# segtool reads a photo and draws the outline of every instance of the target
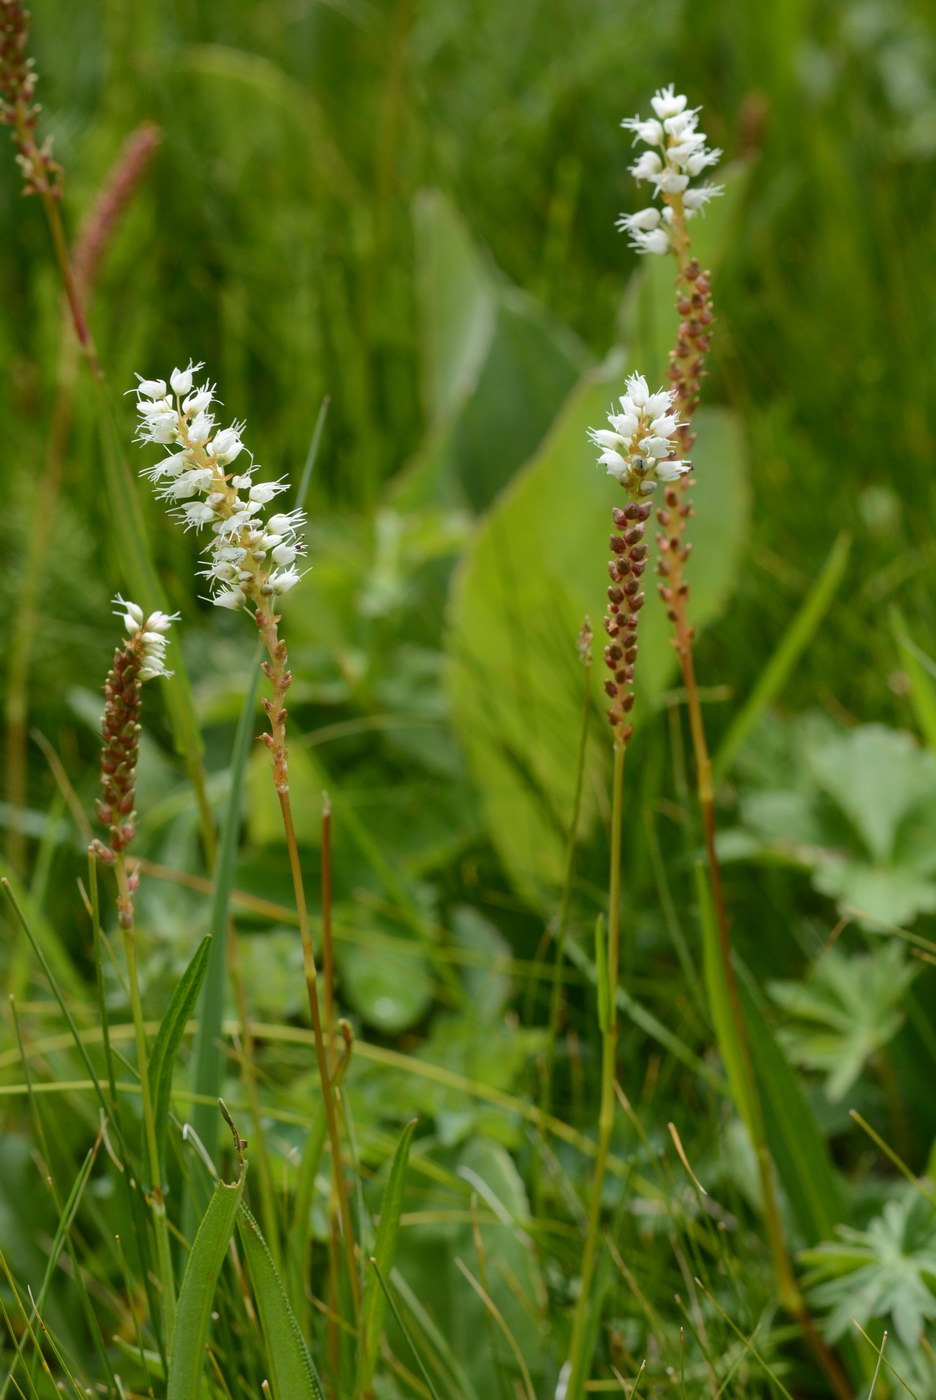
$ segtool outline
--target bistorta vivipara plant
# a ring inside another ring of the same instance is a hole
[[[103,744],[100,761],[101,798],[97,802],[98,817],[107,829],[108,843],[94,840],[89,855],[113,867],[116,879],[118,917],[123,939],[140,1082],[148,1180],[144,1193],[152,1214],[156,1243],[165,1336],[171,1336],[174,1324],[176,1294],[148,1065],[148,1050],[139,980],[134,909],[139,874],[127,861],[126,852],[136,833],[135,795],[143,684],[170,675],[165,666],[169,627],[176,617],[157,611],[145,616],[142,607],[117,595],[114,610],[122,619],[127,637],[117,649],[105,685],[105,707],[102,723]]]
[[[599,922],[596,939],[602,1066],[597,1152],[592,1176],[587,1229],[569,1358],[559,1389],[568,1400],[581,1400],[590,1362],[588,1341],[596,1302],[592,1290],[598,1251],[603,1189],[615,1115],[614,1093],[618,1036],[617,993],[619,970],[624,757],[633,732],[634,685],[639,619],[646,600],[641,581],[649,560],[644,528],[653,508],[647,497],[661,485],[678,481],[692,469],[689,462],[676,456],[679,428],[674,390],[661,389],[651,394],[646,378],[636,373],[627,378],[626,391],[607,415],[608,428],[589,429],[589,438],[601,451],[597,461],[620,483],[628,498],[626,506],[612,509],[613,530],[610,539],[608,607],[603,623],[609,639],[603,655],[610,674],[605,681],[613,743],[610,870],[607,936]]]
[[[219,427],[213,408],[217,401],[215,386],[194,381],[203,365],[190,362],[185,369],[175,368],[167,380],[137,377],[138,441],[164,448],[168,455],[142,472],[155,484],[156,493],[183,528],[209,532],[201,576],[206,582],[210,601],[217,607],[252,615],[267,655],[262,666],[273,692],[261,700],[270,726],[263,739],[271,753],[273,778],[281,812],[297,909],[317,1066],[325,1102],[337,1207],[346,1250],[351,1291],[357,1309],[360,1293],[336,1105],[338,1070],[330,1071],[318,993],[318,975],[290,799],[285,698],[291,682],[286,643],[280,635],[277,604],[301,579],[299,561],[305,552],[302,531],[306,517],[300,508],[265,515],[268,505],[289,488],[285,481],[255,481],[256,463],[244,464],[243,422]]]

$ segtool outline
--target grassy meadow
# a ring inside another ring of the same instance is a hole
[[[34,0],[29,24],[43,136],[64,171],[59,213],[95,351],[76,340],[42,198],[24,195],[12,145],[0,158],[3,700],[0,1100],[0,1399],[64,1394],[175,1400],[574,1400],[604,1392],[685,1400],[936,1396],[936,597],[934,590],[936,22],[921,0],[637,2],[633,0],[201,0],[197,6]],[[663,385],[677,329],[671,257],[638,257],[614,219],[641,206],[622,123],[670,81],[700,112],[726,192],[689,225],[693,251],[710,272],[716,321],[697,415],[687,573],[698,696],[687,686],[649,573],[622,790],[601,690],[610,510],[623,502],[587,437],[635,371]],[[289,653],[290,840],[270,771],[257,642],[243,615],[210,605],[196,536],[173,524],[141,473],[156,457],[135,441],[134,376],[164,379],[191,360],[203,365],[265,480],[286,479],[308,513],[306,573],[279,608]],[[144,687],[131,869],[136,922],[120,921],[121,875],[94,858],[104,682],[121,637],[115,594],[172,615],[168,678]],[[726,919],[720,923],[694,727],[699,702],[709,745]],[[595,634],[590,667],[577,642],[586,615]]]

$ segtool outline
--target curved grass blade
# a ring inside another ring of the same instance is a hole
[[[259,647],[239,718],[231,757],[229,791],[222,819],[218,855],[214,877],[209,928],[212,940],[204,984],[195,1051],[194,1090],[205,1097],[203,1102],[197,1102],[192,1115],[193,1127],[211,1158],[216,1156],[219,1124],[213,1105],[222,1089],[223,1062],[221,1041],[227,959],[226,946],[230,899],[235,875],[242,797],[247,762],[252,744],[260,676]]]
[[[189,1019],[192,1015],[206,974],[212,938],[205,936],[179,982],[163,1019],[151,1053],[149,1071],[154,1113],[156,1138],[161,1176],[165,1177],[165,1158],[173,1074],[177,1053]]]
[[[763,712],[781,691],[795,664],[811,640],[828,609],[844,574],[851,545],[851,536],[843,531],[836,539],[819,576],[760,676],[754,689],[732,723],[714,759],[713,774],[716,781],[725,776],[734,758]]]
[[[381,1276],[388,1278],[394,1266],[407,1165],[410,1147],[417,1120],[413,1119],[406,1125],[394,1155],[383,1196],[372,1264],[365,1283],[361,1324],[361,1335],[356,1392],[361,1397],[371,1389],[386,1309],[386,1295],[380,1281]]]
[[[191,1400],[199,1395],[208,1327],[218,1276],[234,1231],[247,1171],[240,1140],[232,1126],[236,1138],[239,1158],[239,1175],[234,1183],[217,1182],[197,1232],[188,1260],[179,1298],[167,1378],[166,1400]]]
[[[247,1207],[242,1202],[235,1221],[257,1303],[270,1368],[274,1400],[325,1400],[323,1387],[268,1247],[257,1222]]]

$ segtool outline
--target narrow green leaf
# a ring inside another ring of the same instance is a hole
[[[732,723],[714,759],[713,771],[716,782],[727,773],[734,758],[763,712],[781,692],[797,661],[811,641],[828,609],[844,575],[852,539],[846,532],[841,532],[837,538],[816,581],[760,676],[754,689]]]
[[[743,964],[736,963],[740,999],[770,1152],[798,1226],[809,1243],[833,1237],[836,1226],[846,1220],[842,1195],[824,1138],[797,1079],[764,1014],[754,979]]]
[[[209,928],[212,940],[201,1002],[195,1048],[194,1091],[206,1098],[194,1104],[191,1123],[210,1157],[216,1156],[219,1128],[217,1112],[212,1105],[222,1091],[223,1066],[222,1029],[227,960],[226,953],[230,897],[235,875],[242,799],[246,768],[253,740],[257,699],[261,673],[259,665],[260,651],[259,646],[240,714],[231,757],[228,796],[222,819],[219,846],[213,886]]]
[[[312,1205],[316,1178],[321,1165],[327,1133],[327,1119],[324,1106],[320,1105],[311,1123],[303,1149],[297,1174],[292,1219],[288,1235],[288,1267],[291,1290],[294,1297],[304,1299],[312,1235]]]
[[[166,1400],[192,1400],[199,1395],[208,1327],[218,1276],[233,1235],[248,1166],[242,1159],[237,1180],[233,1183],[217,1182],[199,1227],[189,1256],[180,1294],[168,1372]]]
[[[381,1205],[380,1218],[374,1251],[374,1266],[368,1272],[364,1292],[361,1322],[361,1341],[357,1381],[357,1395],[364,1396],[371,1387],[385,1315],[387,1299],[381,1284],[381,1276],[389,1277],[394,1265],[406,1172],[411,1142],[416,1123],[415,1119],[406,1125],[393,1158]]]
[[[247,1207],[241,1203],[236,1222],[259,1312],[275,1400],[325,1400],[323,1387],[268,1247],[257,1222]]]
[[[756,1130],[759,1118],[759,1108],[752,1096],[749,1071],[743,1046],[740,1041],[730,1001],[730,994],[719,941],[719,933],[706,871],[698,861],[696,867],[696,885],[703,941],[703,965],[710,1012],[719,1048],[728,1078],[732,1099],[754,1142],[761,1136]]]
[[[165,1157],[173,1073],[177,1054],[187,1023],[193,1014],[207,970],[211,941],[210,936],[205,936],[177,985],[168,1008],[162,1020],[150,1057],[149,1070],[159,1161],[162,1177],[165,1177]]]
[[[928,747],[936,754],[936,663],[916,645],[910,635],[905,620],[896,606],[890,613],[890,625],[897,646],[901,664],[910,681],[910,700],[918,723]]]

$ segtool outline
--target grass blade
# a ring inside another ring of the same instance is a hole
[[[936,754],[936,664],[912,640],[903,617],[898,608],[892,608],[890,614],[891,631],[896,642],[901,663],[910,681],[910,699],[917,721],[929,748]]]
[[[373,1260],[376,1266],[369,1271],[365,1284],[361,1324],[361,1339],[356,1392],[362,1396],[370,1390],[375,1368],[386,1309],[386,1296],[380,1282],[380,1276],[389,1277],[394,1265],[406,1172],[410,1147],[417,1119],[406,1125],[394,1155],[382,1201]]]
[[[151,1053],[149,1067],[154,1116],[154,1121],[161,1177],[165,1177],[165,1159],[173,1073],[177,1054],[189,1019],[192,1015],[206,974],[212,938],[205,936],[178,984],[162,1022]]]
[[[219,1273],[233,1234],[248,1167],[243,1157],[241,1141],[232,1124],[239,1160],[238,1178],[232,1183],[217,1181],[190,1251],[179,1297],[167,1379],[166,1400],[190,1400],[199,1395],[208,1327]]]
[[[844,574],[852,540],[845,531],[838,535],[819,576],[781,641],[763,670],[753,691],[733,721],[714,759],[713,775],[716,782],[725,776],[739,750],[763,712],[781,691],[795,664],[811,640],[829,607]]]
[[[273,1393],[277,1400],[325,1400],[323,1387],[268,1247],[257,1222],[247,1207],[241,1204],[236,1223],[258,1307],[271,1373]]]
[[[226,951],[230,897],[234,881],[240,824],[241,804],[246,768],[252,744],[260,676],[259,647],[239,718],[231,757],[229,791],[222,819],[218,855],[214,875],[209,929],[212,938],[201,1003],[195,1051],[194,1087],[197,1094],[205,1096],[205,1102],[195,1104],[192,1116],[193,1127],[211,1158],[216,1155],[219,1124],[213,1104],[222,1091],[223,1063],[221,1040],[227,960]]]

